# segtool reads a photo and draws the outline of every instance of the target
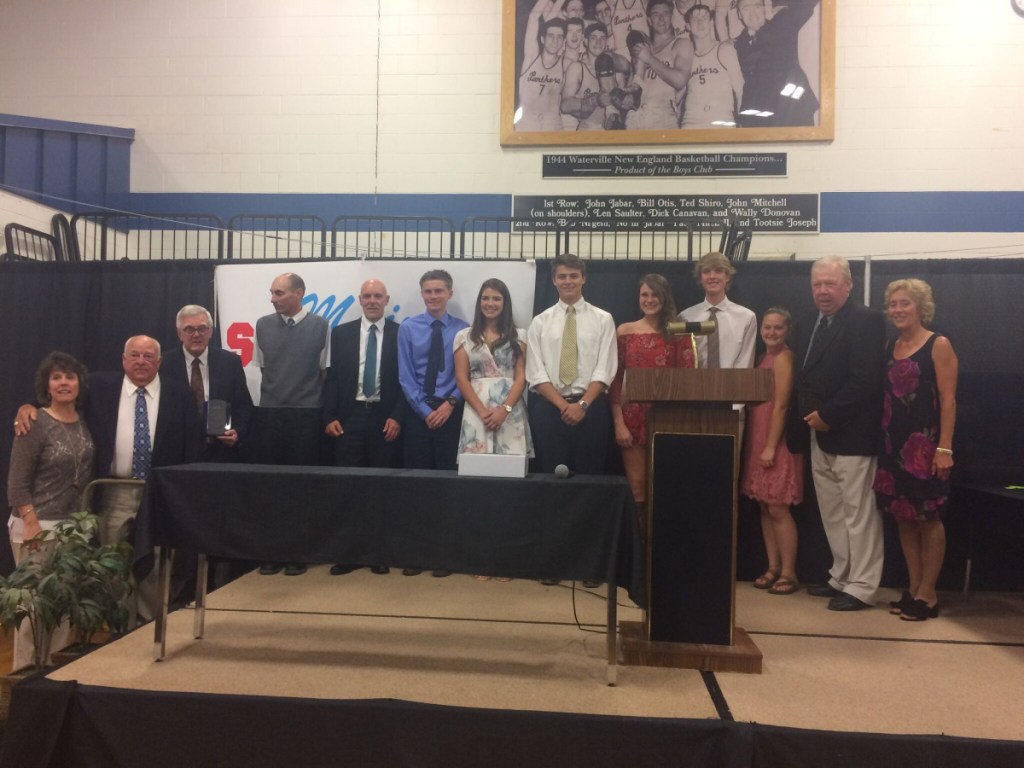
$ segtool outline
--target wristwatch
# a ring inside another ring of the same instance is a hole
[[[447,397],[447,401],[450,406],[454,408],[458,405],[458,400],[454,395],[450,395]]]
[[[502,406],[506,412],[506,413],[510,414],[512,412],[513,408],[512,406],[506,403],[507,404],[502,404]]]
[[[581,399],[578,402],[578,404],[583,411],[586,412],[589,406],[589,405],[585,400]]]

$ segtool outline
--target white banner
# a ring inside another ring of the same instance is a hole
[[[217,266],[215,272],[216,313],[223,348],[237,352],[241,357],[254,403],[259,404],[260,371],[251,365],[255,324],[260,317],[273,312],[269,297],[270,284],[277,276],[286,272],[294,272],[302,277],[307,287],[302,305],[311,312],[324,316],[332,327],[361,317],[358,295],[362,283],[371,278],[382,280],[387,287],[391,300],[385,315],[399,323],[407,317],[422,313],[424,307],[419,291],[419,279],[427,270],[444,269],[453,276],[454,293],[448,308],[450,314],[472,322],[476,297],[483,280],[496,277],[507,283],[512,299],[514,322],[524,330],[532,319],[534,295],[535,266],[534,262],[456,261],[418,261],[367,260],[334,262],[330,261],[262,264],[256,263]]]

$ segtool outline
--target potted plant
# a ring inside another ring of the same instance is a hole
[[[99,519],[87,511],[73,514],[56,527],[57,553],[54,559],[55,574],[60,583],[67,586],[67,615],[71,623],[78,651],[84,651],[91,645],[95,634],[105,626],[112,632],[125,632],[129,619],[132,590],[131,567],[131,545],[126,542],[103,545],[97,543]]]
[[[127,625],[132,587],[130,568],[130,545],[124,543],[101,545],[97,542],[98,518],[86,510],[73,514],[50,531],[43,531],[37,538],[55,543],[51,557],[23,559],[8,577],[0,577],[0,625],[6,631],[15,630],[27,620],[33,631],[33,668],[26,672],[44,669],[48,661],[52,633],[66,617],[71,620],[78,644],[87,646],[95,633],[106,624],[112,631],[124,631]]]

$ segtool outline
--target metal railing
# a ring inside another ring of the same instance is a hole
[[[509,217],[491,217],[468,217],[461,225],[459,237],[459,254],[461,258],[529,260],[538,259],[550,259],[564,252],[566,232],[559,228],[535,230],[520,226],[526,222]]]
[[[455,226],[449,219],[441,217],[420,217],[350,216],[344,215],[336,217],[331,225],[331,256],[338,259],[388,258],[455,259]]]
[[[300,214],[236,214],[225,228],[217,216],[208,214],[116,214],[100,212],[75,213],[69,224],[63,213],[53,216],[53,235],[12,223],[5,231],[10,259],[86,261],[196,259],[289,260],[334,259],[471,259],[544,260],[568,252],[593,260],[691,261],[709,251],[721,251],[735,261],[747,260],[753,231],[740,229],[735,220],[725,221],[721,227],[694,229],[684,225],[668,230],[562,228],[557,226],[536,228],[536,223],[500,216],[467,217],[457,233],[451,220],[441,217],[337,216],[329,228],[320,216]]]
[[[120,213],[89,213],[75,214],[70,222],[78,256],[85,261],[196,259],[224,259],[224,225],[220,218],[209,213],[147,215]]]
[[[57,238],[48,233],[12,222],[6,225],[4,229],[4,237],[6,249],[4,259],[8,261],[43,261],[56,262],[65,260],[61,245]]]
[[[236,214],[228,222],[226,259],[313,259],[326,257],[328,241],[326,224],[322,218],[312,215],[241,214]]]

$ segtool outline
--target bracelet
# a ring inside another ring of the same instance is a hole
[[[953,455],[953,451],[950,449],[938,447],[934,452],[949,455],[951,458]]]

